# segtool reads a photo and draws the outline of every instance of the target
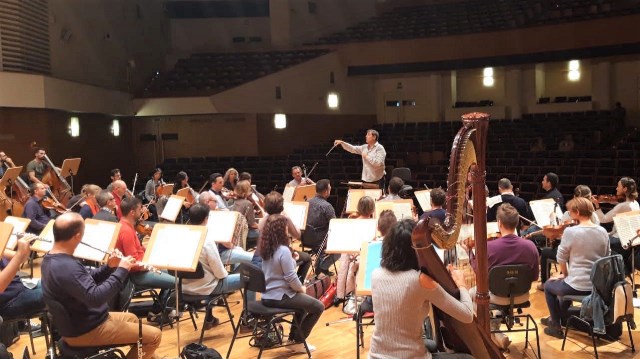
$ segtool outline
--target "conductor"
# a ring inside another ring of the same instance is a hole
[[[366,144],[357,146],[352,145],[342,140],[334,140],[334,146],[341,145],[344,150],[352,153],[361,155],[362,159],[363,167],[361,179],[364,183],[368,183],[378,185],[378,188],[385,189],[385,164],[386,152],[383,146],[378,142],[379,136],[378,130],[370,129],[366,133],[365,140]]]

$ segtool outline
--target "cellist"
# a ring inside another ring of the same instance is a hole
[[[15,165],[12,160],[12,159],[8,157],[4,151],[0,151],[0,177],[2,177],[3,176],[5,171],[9,168],[15,167]]]

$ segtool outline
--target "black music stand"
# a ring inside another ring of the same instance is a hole
[[[60,173],[63,178],[70,177],[71,185],[71,189],[72,195],[74,192],[73,188],[74,180],[74,176],[77,175],[81,160],[81,158],[70,158],[63,161],[62,167]]]

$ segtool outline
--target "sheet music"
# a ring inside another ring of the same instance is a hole
[[[80,243],[76,248],[73,255],[75,257],[94,261],[101,262],[105,259],[106,254],[100,250],[107,252],[112,251],[111,245],[114,239],[117,235],[120,227],[119,223],[96,221],[94,222],[85,222],[85,229],[82,242],[97,248],[101,250],[94,249]]]
[[[370,241],[376,238],[377,226],[377,221],[374,219],[331,219],[329,226],[326,253],[359,253],[363,242]]]
[[[497,195],[492,197],[487,198],[487,208],[491,208],[496,205],[500,203],[502,203],[502,199],[501,195]],[[490,231],[489,233],[491,233]]]
[[[3,222],[13,225],[13,230],[7,243],[6,248],[11,250],[15,249],[17,242],[17,238],[16,233],[24,233],[26,230],[30,222],[30,220],[26,218],[22,218],[13,216],[7,216]]]
[[[165,219],[172,222],[176,222],[175,221],[182,208],[185,198],[180,196],[172,195],[167,201],[160,217],[160,218]]]
[[[158,268],[191,268],[193,261],[193,254],[197,253],[200,240],[201,232],[193,230],[190,230],[186,227],[164,227],[157,233],[153,247],[151,248],[151,252],[147,259],[147,263]]]
[[[465,239],[469,238],[474,239],[474,227],[473,223],[468,224],[464,223],[466,224],[461,224],[460,229],[460,231],[457,243],[462,243]]]
[[[241,214],[239,212],[231,211],[210,211],[207,224],[207,232],[206,241],[213,241],[217,243],[223,243],[227,244],[232,243],[238,218]]]
[[[556,218],[561,219],[563,214],[561,210],[559,205],[556,207],[556,202],[552,199],[542,199],[528,202],[532,211],[538,226],[541,228],[547,225],[550,225],[550,216],[553,211],[555,206],[556,212]]]
[[[298,230],[302,230],[306,228],[306,222],[308,209],[309,205],[308,202],[301,202],[284,202],[284,211],[286,214],[292,221],[294,225]]]
[[[53,230],[53,226],[54,220],[50,220],[43,230],[40,232],[39,237],[49,240],[49,242],[42,241],[38,240],[35,241],[31,247],[33,251],[46,252],[50,251],[53,246],[54,238],[52,228]]]
[[[431,210],[431,203],[430,194],[431,190],[423,190],[419,191],[415,191],[414,194],[418,201],[420,206],[424,212]]]
[[[622,245],[626,247],[631,243],[637,235],[637,230],[640,229],[640,211],[632,211],[634,212],[629,212],[618,214],[613,217],[614,224]],[[636,243],[640,243],[638,240]]]
[[[413,204],[412,200],[398,200],[396,201],[379,201],[375,202],[376,207],[375,210],[376,218],[380,218],[380,213],[385,210],[392,210],[398,221],[405,219],[413,219],[412,203]]]
[[[498,224],[497,222],[487,222],[487,228],[486,226],[487,232],[487,234],[498,233],[500,233],[499,229]]]
[[[292,201],[293,199],[294,194],[295,190],[296,187],[288,184],[284,187],[283,193],[283,195],[282,193],[285,202]]]

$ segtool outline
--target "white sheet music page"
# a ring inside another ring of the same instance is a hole
[[[151,252],[148,258],[148,264],[158,268],[192,268],[193,254],[197,252],[200,239],[200,232],[186,228],[174,227],[165,227],[157,233],[153,247],[151,248]]]
[[[502,203],[502,199],[501,195],[497,195],[492,197],[487,198],[487,208],[491,208],[496,205]]]
[[[13,230],[11,235],[5,248],[14,250],[17,243],[17,238],[16,233],[24,233],[30,222],[29,219],[12,216],[7,216],[3,222],[13,225]]]
[[[487,227],[486,225],[487,233],[487,234],[498,233],[500,233],[499,229],[498,224],[497,222],[487,222]]]
[[[39,236],[40,237],[48,240],[48,242],[36,240],[31,247],[34,251],[42,252],[46,252],[50,251],[53,246],[54,238],[52,229],[53,227],[54,220],[50,220],[49,222],[42,231]]]
[[[427,211],[431,210],[431,205],[430,194],[431,190],[420,190],[422,191],[418,191],[414,192],[414,194],[417,199],[422,210],[426,212]]]
[[[180,196],[172,195],[168,200],[160,217],[169,221],[174,222],[181,210],[185,198]]]
[[[232,243],[237,220],[240,213],[232,211],[210,211],[207,226],[207,232],[206,241],[213,241],[219,243]]]
[[[306,225],[306,220],[308,208],[308,202],[284,202],[284,211],[287,216],[291,219],[294,225],[298,230],[305,229]]]
[[[289,185],[287,184],[284,189],[283,192],[283,197],[284,201],[292,201],[294,194],[295,190],[295,186]]]
[[[333,219],[330,220],[326,251],[328,253],[359,253],[363,242],[372,240],[376,237],[377,223],[376,219]]]
[[[529,201],[530,206],[538,226],[541,228],[545,226],[550,224],[550,216],[555,207],[556,213],[556,218],[561,219],[563,214],[559,206],[560,205],[556,206],[556,202],[552,199],[544,199],[540,200]]]
[[[639,213],[631,214],[629,212],[616,215],[613,219],[614,223],[616,229],[622,245],[627,246],[632,242],[637,235],[637,230],[640,229],[640,211],[633,211]],[[640,243],[640,241],[636,240],[635,243]]]
[[[93,223],[85,222],[85,229],[82,242],[101,250],[94,249],[80,243],[74,252],[74,257],[100,262],[102,262],[106,255],[104,252],[108,252],[113,248],[109,248],[115,232],[119,228],[118,223],[107,222]]]

